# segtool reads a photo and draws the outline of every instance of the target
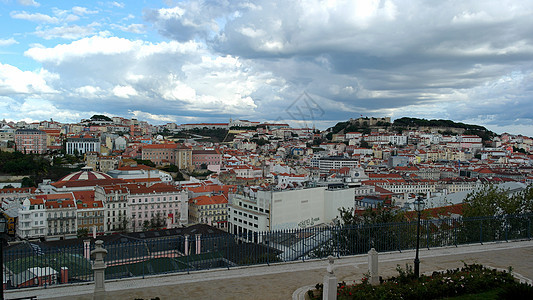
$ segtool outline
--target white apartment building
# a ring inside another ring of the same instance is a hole
[[[394,193],[418,193],[427,194],[428,192],[435,193],[437,185],[437,181],[429,180],[410,181],[400,180],[376,180],[374,181],[368,181],[368,184],[375,184],[375,185],[390,191]]]
[[[353,209],[355,196],[354,189],[347,188],[340,184],[327,187],[304,188],[300,189],[275,191],[271,190],[260,190],[256,192],[230,194],[230,201],[228,211],[229,232],[246,236],[252,233],[276,230],[305,228],[320,224],[330,223],[339,214],[338,209],[342,207]]]
[[[18,210],[18,214],[17,235],[23,238],[37,238],[46,236],[47,222],[44,200],[42,199],[28,198],[23,200],[21,208]]]
[[[48,228],[46,235],[47,240],[57,240],[62,239],[75,238],[77,233],[77,221],[76,206],[73,194],[71,193],[64,193],[60,194],[35,195],[37,199],[43,199],[45,203],[46,215]]]
[[[315,167],[319,168],[320,174],[328,174],[331,169],[339,169],[344,167],[353,168],[359,166],[359,161],[355,159],[351,159],[342,157],[323,157],[317,159],[313,158],[311,161],[311,167]]]
[[[402,135],[380,134],[373,134],[371,135],[364,135],[363,137],[364,141],[366,141],[370,143],[390,143],[394,145],[406,145],[409,137]]]
[[[114,186],[98,187],[100,186],[95,187],[95,195],[100,199],[104,199],[104,232],[111,232],[119,230],[127,230],[131,229],[131,220],[127,220],[130,213],[128,210],[128,199],[129,191],[125,186],[113,185]]]
[[[84,154],[88,152],[96,152],[100,153],[100,140],[87,135],[82,137],[68,138],[66,142],[66,153],[72,155],[76,153],[80,154]]]

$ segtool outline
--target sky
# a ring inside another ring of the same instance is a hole
[[[374,117],[444,119],[485,126],[498,133],[506,132],[533,136],[533,1],[425,0],[280,1],[276,0],[90,1],[0,0],[0,119],[33,121],[53,119],[62,122],[76,122],[96,114],[134,118],[156,124],[174,123],[227,122],[231,119],[284,122],[296,127],[313,127],[324,129],[338,122],[362,116]]]

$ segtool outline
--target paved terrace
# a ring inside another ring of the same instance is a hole
[[[106,281],[107,299],[148,299],[156,297],[163,299],[294,299],[304,294],[305,287],[321,282],[326,271],[327,263],[325,259],[302,262],[283,263],[257,266],[191,272],[152,276],[151,277]],[[506,269],[511,266],[516,276],[528,280],[533,279],[533,241],[519,241],[515,242],[502,242],[429,249],[421,249],[420,255],[421,263],[421,273],[460,267],[465,263],[478,263],[492,267]],[[94,284],[73,284],[46,288],[34,288],[4,292],[7,299],[29,296],[36,296],[40,299],[92,299]],[[361,279],[367,271],[368,258],[365,254],[335,259],[335,274],[340,281],[352,282]],[[380,253],[379,260],[379,274],[385,277],[397,275],[396,266],[399,265],[405,268],[405,263],[412,264],[415,254],[414,250],[409,251]]]

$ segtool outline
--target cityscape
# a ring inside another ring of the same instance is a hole
[[[523,299],[533,295],[533,109],[533,0],[514,1],[324,0],[285,1],[273,0],[164,0],[158,1],[0,0],[0,277],[0,299],[189,299],[439,299],[463,296],[484,299]]]
[[[288,261],[321,256],[336,233],[323,229],[347,223],[344,211],[354,216],[377,210],[395,212],[395,219],[377,219],[372,222],[411,221],[419,199],[424,199],[424,220],[484,216],[492,213],[465,210],[464,206],[474,207],[474,195],[486,193],[493,188],[502,195],[518,195],[526,192],[533,179],[532,154],[533,138],[506,133],[498,135],[481,126],[454,122],[449,120],[429,120],[405,117],[398,119],[367,117],[353,118],[322,131],[315,128],[294,128],[282,123],[230,119],[228,123],[174,124],[154,125],[134,119],[95,115],[76,123],[61,123],[53,120],[30,123],[1,121],[3,187],[0,191],[3,215],[8,224],[5,252],[13,248],[18,257],[21,247],[61,249],[69,244],[82,247],[91,240],[102,239],[111,245],[119,237],[126,237],[125,242],[160,243],[172,236],[181,249],[175,253],[159,252],[158,257],[173,257],[213,251],[212,235],[234,236],[241,243],[263,247],[250,252],[252,261],[260,262],[266,250],[271,261]],[[79,274],[73,278],[50,266],[46,266],[53,275],[38,281],[40,285],[84,280]],[[30,284],[17,278],[28,278],[5,267],[5,286],[19,288]],[[300,230],[311,230],[312,236],[295,242],[280,241]],[[228,255],[241,255],[242,248],[227,248]],[[501,211],[510,214],[528,212],[531,208],[527,206],[513,211]],[[142,262],[146,254],[133,255],[131,264]],[[375,247],[386,251],[391,246],[375,240]],[[344,249],[354,254],[366,247],[366,240],[358,249]],[[431,242],[445,245],[452,240],[438,239]],[[9,166],[15,159],[19,168],[10,170]],[[23,159],[33,162],[26,166]]]

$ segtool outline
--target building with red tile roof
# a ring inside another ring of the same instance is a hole
[[[104,205],[102,199],[96,199],[95,195],[95,191],[74,191],[73,194],[76,202],[77,210],[77,230],[86,230],[87,233],[92,234],[93,232],[100,233],[104,233]]]
[[[45,205],[48,229],[45,237],[49,240],[53,240],[75,238],[77,233],[76,214],[76,205],[74,195],[71,193],[62,193],[60,194],[55,194],[35,195],[36,199],[41,199],[45,201],[44,205]]]
[[[220,228],[227,228],[227,208],[228,202],[227,197],[222,194],[218,195],[205,195],[196,197],[189,200],[189,221],[193,223],[203,223]]]
[[[150,223],[154,218],[164,218],[166,223],[167,228],[180,226],[188,223],[188,195],[186,191],[176,186],[164,183],[158,183],[148,187],[136,184],[129,184],[125,185],[129,191],[127,207],[129,208],[127,218],[131,221],[132,229],[135,231],[142,230],[145,226],[146,222]]]

